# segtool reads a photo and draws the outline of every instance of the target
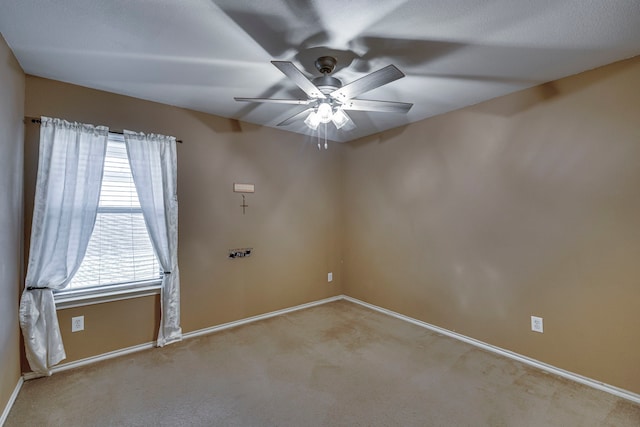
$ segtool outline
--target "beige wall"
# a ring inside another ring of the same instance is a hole
[[[19,284],[21,280],[22,192],[23,143],[24,137],[23,115],[25,84],[25,75],[0,34],[0,415],[4,409],[20,377],[20,347],[18,317]]]
[[[345,196],[344,279],[346,294],[585,376],[640,393],[640,153],[640,57],[450,113],[350,144],[345,160]],[[530,332],[530,315],[544,317],[544,334]]]
[[[542,361],[635,392],[640,392],[640,285],[640,125],[640,61],[636,58],[340,146],[319,153],[304,137],[186,110],[27,76],[26,116],[46,115],[128,129],[173,134],[186,142],[178,146],[180,219],[179,257],[182,279],[182,325],[186,332],[334,295],[341,292]],[[150,297],[58,311],[70,361],[150,341],[156,336],[158,298]],[[25,178],[31,180],[37,155],[37,125],[27,126]],[[255,182],[257,194],[249,195],[247,215],[241,215],[240,196],[231,192],[232,182]],[[254,246],[251,259],[227,261],[227,248]],[[70,334],[70,316],[85,315],[86,332]],[[530,315],[544,317],[545,334],[530,332]],[[334,283],[326,284],[326,272],[334,271]]]
[[[304,136],[250,125],[205,114],[35,77],[27,76],[25,112],[27,116],[49,116],[131,130],[173,135],[185,141],[178,148],[179,252],[182,294],[182,328],[187,332],[336,295],[342,293],[340,267],[340,217],[341,149],[334,145],[328,150],[319,152]],[[158,320],[158,297],[145,297],[130,300],[62,310],[58,313],[68,358],[66,362],[155,340]],[[30,223],[37,154],[37,125],[28,124],[25,153],[25,174],[26,224]],[[233,182],[255,183],[256,193],[247,195],[247,213],[242,215],[242,196],[231,191]],[[254,251],[249,259],[227,260],[228,248],[253,247]],[[70,333],[70,317],[85,315],[85,332]],[[327,274],[334,272],[334,282],[327,284]]]

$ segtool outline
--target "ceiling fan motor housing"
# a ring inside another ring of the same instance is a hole
[[[319,77],[315,77],[312,81],[314,85],[320,89],[322,93],[326,95],[342,87],[342,83],[339,79],[326,75],[324,75]]]

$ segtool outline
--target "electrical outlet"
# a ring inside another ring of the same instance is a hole
[[[71,320],[72,325],[71,326],[71,330],[72,332],[76,332],[84,330],[84,316],[80,316],[76,317],[73,317]]]
[[[535,332],[543,333],[543,318],[534,316],[531,316],[531,330]]]
[[[333,273],[331,272],[329,272],[327,278],[328,282],[332,282],[333,278]]]

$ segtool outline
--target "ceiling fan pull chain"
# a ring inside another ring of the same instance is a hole
[[[325,132],[324,137],[324,146],[325,150],[328,149],[327,136],[327,125],[325,122],[324,129]]]

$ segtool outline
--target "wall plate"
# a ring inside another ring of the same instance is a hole
[[[72,332],[76,332],[84,330],[84,316],[79,316],[75,317],[72,317],[71,322],[71,330]]]
[[[255,191],[255,186],[254,184],[250,184],[234,183],[233,186],[233,191],[239,193],[254,193]]]
[[[543,318],[535,316],[531,316],[531,330],[535,332],[543,333]]]

